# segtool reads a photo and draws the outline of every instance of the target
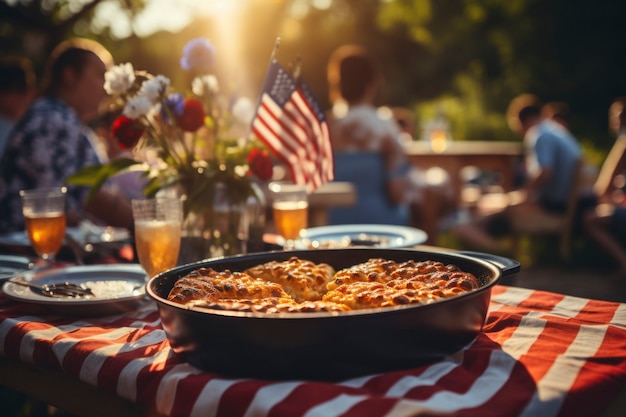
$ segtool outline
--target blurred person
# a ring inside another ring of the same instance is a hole
[[[603,201],[611,201],[614,194],[620,194],[619,180],[615,182],[615,178],[626,173],[626,160],[624,154],[626,151],[626,97],[621,97],[614,100],[609,107],[608,123],[610,133],[616,137],[616,140],[603,163],[594,186],[594,190],[598,196]]]
[[[329,120],[330,134],[335,156],[336,181],[352,181],[356,185],[359,201],[356,207],[330,209],[329,214],[330,224],[353,223],[374,223],[408,225],[417,220],[419,227],[426,231],[431,242],[436,238],[438,220],[447,213],[443,206],[452,200],[452,195],[440,194],[434,187],[419,181],[424,177],[416,173],[406,156],[401,132],[390,108],[375,106],[383,80],[382,75],[364,48],[358,45],[344,45],[335,50],[328,63],[328,76],[330,100],[333,106]],[[367,166],[361,158],[366,158],[372,165]],[[377,170],[375,164],[383,165]],[[438,190],[447,190],[443,186]]]
[[[585,215],[583,225],[586,232],[617,264],[621,275],[626,277],[626,198],[625,194],[626,184],[626,97],[621,97],[614,100],[609,107],[609,128],[612,134],[616,136],[616,140],[603,163],[593,189],[598,199],[598,206],[593,210],[588,211]]]
[[[0,154],[1,156],[6,146],[10,131],[18,120],[23,116],[35,95],[36,89],[36,77],[30,61],[26,58],[14,57],[5,57],[0,59]]]
[[[61,43],[52,52],[45,66],[42,96],[36,99],[19,122],[15,125],[0,163],[0,233],[23,230],[24,226],[19,195],[20,190],[64,185],[67,177],[82,168],[99,162],[97,153],[89,139],[90,130],[86,124],[97,115],[99,106],[106,93],[104,89],[104,74],[113,61],[111,54],[99,43],[86,39],[72,39]],[[67,206],[68,225],[75,226],[85,216],[107,225],[132,229],[133,222],[129,199],[116,189],[103,187],[87,202],[88,187],[68,186]]]
[[[514,216],[521,217],[530,211],[541,210],[552,213],[565,213],[569,194],[578,164],[582,157],[582,152],[579,142],[564,126],[549,118],[543,118],[541,114],[541,102],[535,95],[523,94],[513,99],[507,110],[507,118],[510,128],[522,138],[526,154],[524,162],[526,179],[521,189],[509,193],[509,205],[502,210],[454,227],[454,233],[462,243],[479,249],[497,253],[506,252],[500,245],[499,238],[511,233],[510,219]]]
[[[541,111],[541,117],[545,119],[550,119],[558,123],[565,128],[569,129],[568,119],[569,111],[569,106],[564,102],[552,101],[554,102],[549,102],[543,105]]]

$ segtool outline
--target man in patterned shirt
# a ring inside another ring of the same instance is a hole
[[[67,177],[84,167],[98,162],[97,153],[88,138],[86,123],[97,115],[99,106],[106,93],[104,89],[104,75],[108,66],[113,64],[112,56],[101,44],[85,39],[71,39],[60,44],[52,53],[46,65],[44,76],[44,94],[36,100],[12,132],[0,163],[0,234],[25,229],[18,190],[58,186],[64,185]],[[120,192],[104,186],[87,204],[86,199],[89,188],[68,185],[67,206],[69,225],[76,225],[84,212],[106,224],[118,227],[132,228],[132,213],[129,200]]]

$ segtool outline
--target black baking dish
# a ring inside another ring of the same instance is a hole
[[[484,325],[493,287],[504,276],[516,273],[520,269],[517,261],[485,254],[488,260],[479,258],[480,254],[404,249],[349,248],[266,252],[208,260],[178,267],[153,277],[147,285],[147,293],[157,303],[165,332],[174,351],[182,355],[193,365],[201,369],[235,377],[319,379],[334,380],[412,367],[434,361],[459,350],[475,338]],[[416,260],[433,260],[456,265],[464,271],[473,273],[480,280],[481,288],[462,295],[425,305],[411,305],[335,313],[297,313],[271,314],[202,309],[192,310],[167,300],[167,295],[179,278],[198,268],[209,267],[218,270],[242,271],[246,268],[273,260],[286,260],[292,256],[329,264],[338,270],[375,258],[383,258],[397,261]]]

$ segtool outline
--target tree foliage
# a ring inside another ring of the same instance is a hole
[[[382,28],[403,28],[413,41],[423,45],[425,52],[419,58],[414,71],[406,71],[417,75],[432,91],[422,88],[422,99],[432,96],[454,96],[463,104],[457,110],[466,111],[478,105],[484,110],[476,113],[486,115],[503,112],[512,97],[523,92],[536,93],[546,101],[559,100],[569,104],[571,111],[570,120],[572,128],[579,137],[605,147],[611,142],[606,132],[608,106],[613,98],[626,94],[626,78],[623,74],[626,62],[622,44],[626,38],[626,27],[620,22],[626,12],[626,4],[617,0],[602,0],[592,4],[583,0],[398,0],[385,3],[379,16]],[[482,96],[477,102],[472,100],[473,92]],[[480,125],[479,120],[474,120],[474,125]]]
[[[102,0],[6,0],[0,4],[0,50],[3,55],[16,53],[30,55],[37,62],[61,39],[75,35],[94,37],[109,47],[120,62],[129,61],[154,73],[173,73],[183,44],[192,37],[207,36],[218,45],[220,51],[236,52],[239,61],[220,68],[251,93],[259,91],[275,39],[282,37],[278,58],[286,65],[300,57],[303,75],[324,106],[328,107],[325,71],[328,58],[336,46],[350,42],[363,44],[380,64],[387,81],[380,103],[413,108],[421,122],[431,116],[435,109],[443,108],[450,119],[457,139],[514,139],[505,123],[504,113],[510,99],[521,92],[533,92],[548,101],[558,100],[569,103],[571,129],[583,140],[605,149],[613,142],[607,132],[606,114],[611,99],[626,94],[625,60],[622,43],[626,38],[626,27],[621,21],[626,14],[626,4],[620,0],[599,0],[590,4],[588,0],[334,0],[329,8],[317,9],[312,0],[248,0],[237,25],[226,34],[217,30],[220,16],[198,18],[179,33],[160,32],[145,38],[134,36],[117,43],[107,30],[95,33],[92,23],[94,14]],[[118,2],[131,19],[150,0],[107,0]],[[308,13],[294,15],[295,5],[309,5]]]

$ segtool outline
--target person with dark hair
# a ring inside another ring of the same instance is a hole
[[[19,195],[20,189],[31,189],[64,185],[68,176],[85,167],[99,162],[97,154],[89,138],[88,122],[97,115],[100,103],[105,96],[104,77],[107,68],[113,64],[112,56],[100,43],[86,39],[72,39],[62,43],[53,50],[45,66],[43,93],[31,106],[13,129],[0,163],[0,234],[24,229],[24,224]],[[96,218],[104,224],[132,229],[133,223],[130,201],[119,191],[106,186],[102,188],[88,201],[89,188],[69,185],[67,198],[68,225],[76,225],[85,214],[91,218]]]
[[[381,155],[388,178],[386,182],[387,194],[389,205],[394,208],[395,222],[408,223],[408,208],[404,201],[408,174],[410,166],[399,140],[400,132],[393,119],[391,114],[381,114],[375,105],[379,89],[382,83],[382,77],[364,48],[357,45],[344,45],[336,50],[331,57],[328,66],[329,93],[333,107],[330,122],[330,132],[334,153],[364,151]]]
[[[554,101],[544,104],[541,110],[541,114],[542,118],[547,119],[551,119],[560,124],[565,128],[569,128],[568,116],[569,114],[569,107],[566,102]]]
[[[28,59],[19,57],[5,57],[0,59],[0,156],[3,153],[10,131],[14,125],[23,115],[34,97],[36,89],[36,77],[30,61]]]
[[[509,114],[519,108],[517,115],[519,123],[517,132],[523,137],[526,154],[526,168],[529,179],[525,185],[526,197],[526,202],[537,202],[544,210],[556,212],[564,212],[567,200],[577,165],[582,157],[582,152],[579,142],[568,130],[554,120],[541,117],[541,103],[537,97],[530,95],[522,95],[513,100],[510,107]]]
[[[335,50],[328,63],[329,96],[333,107],[329,122],[330,133],[335,160],[335,180],[352,182],[357,190],[357,203],[356,207],[334,208],[329,211],[329,223],[334,224],[357,223],[370,224],[375,223],[405,225],[415,224],[427,232],[430,242],[434,243],[436,237],[438,220],[452,211],[453,196],[447,192],[447,188],[429,184],[423,181],[407,158],[403,144],[402,134],[390,108],[376,106],[383,79],[381,72],[366,50],[361,45],[344,45]]]
[[[542,210],[551,213],[565,213],[571,188],[582,157],[582,152],[579,142],[564,126],[549,118],[543,118],[541,113],[542,107],[540,100],[536,96],[529,94],[523,94],[513,99],[507,110],[507,119],[510,128],[522,137],[526,155],[525,160],[526,182],[520,190],[513,191],[508,195],[510,203],[501,211],[479,218],[474,221],[456,226],[454,232],[461,242],[476,248],[493,252],[502,252],[498,238],[510,233],[510,222],[513,217],[521,217],[533,211]]]

